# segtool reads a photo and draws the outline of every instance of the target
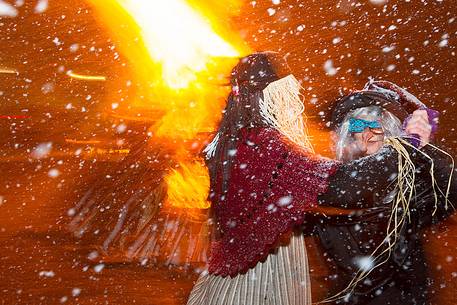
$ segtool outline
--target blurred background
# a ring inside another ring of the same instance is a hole
[[[322,0],[202,1],[166,0],[0,0],[0,246],[0,300],[2,304],[184,304],[197,274],[191,270],[127,263],[98,261],[92,257],[93,250],[68,233],[69,211],[99,177],[105,176],[139,143],[148,143],[148,150],[165,152],[157,157],[157,179],[166,179],[176,207],[190,201],[201,208],[206,203],[206,188],[194,188],[191,196],[181,191],[188,189],[183,184],[204,181],[200,152],[213,135],[229,91],[228,74],[239,57],[254,51],[274,50],[284,54],[304,89],[303,94],[312,140],[319,153],[330,157],[327,124],[330,106],[340,95],[362,88],[369,78],[390,80],[407,89],[425,103],[441,112],[440,129],[435,142],[455,156],[457,146],[456,123],[457,63],[456,59],[457,5],[456,1]],[[454,304],[457,299],[457,217],[423,232],[433,284],[434,304]],[[328,264],[313,239],[308,237],[314,301],[319,300],[327,291]]]

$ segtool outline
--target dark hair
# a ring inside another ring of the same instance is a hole
[[[273,52],[262,52],[249,55],[240,59],[237,65],[232,69],[230,81],[233,89],[228,98],[226,107],[223,113],[222,119],[219,126],[218,133],[219,139],[213,155],[205,160],[206,161],[210,176],[211,192],[214,193],[224,194],[227,190],[230,177],[230,170],[233,162],[234,152],[240,139],[240,133],[241,129],[246,128],[267,127],[260,114],[259,100],[263,98],[262,90],[271,83],[289,74],[290,70],[284,58]],[[214,189],[219,186],[219,190]]]

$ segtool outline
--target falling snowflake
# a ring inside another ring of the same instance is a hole
[[[104,269],[105,265],[103,264],[99,264],[94,267],[94,271],[97,273],[99,273]]]
[[[291,196],[285,196],[281,197],[278,201],[278,205],[281,206],[288,206],[292,201],[293,197]]]
[[[0,17],[16,17],[18,14],[18,12],[16,8],[10,4],[5,2],[2,0],[0,0]]]
[[[54,178],[58,177],[60,175],[60,171],[57,169],[51,169],[50,171],[49,169],[48,175],[49,177]]]
[[[338,71],[333,65],[333,61],[330,59],[324,63],[324,70],[325,70],[327,75],[332,76],[336,75],[337,71]]]
[[[39,144],[33,151],[32,150],[31,157],[35,159],[40,159],[46,157],[50,152],[52,148],[52,142],[45,142],[47,143],[43,143]]]
[[[363,271],[367,271],[371,270],[374,266],[374,262],[373,257],[369,256],[363,256],[361,257],[356,257],[354,260],[355,264],[359,267],[359,269]]]
[[[276,10],[272,8],[268,8],[267,11],[269,15],[269,16],[273,16],[276,12]]]
[[[37,4],[34,9],[34,12],[38,14],[45,12],[48,8],[48,0],[39,0]]]

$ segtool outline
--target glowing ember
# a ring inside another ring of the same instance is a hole
[[[106,81],[106,77],[104,76],[100,76],[84,75],[78,74],[71,71],[68,71],[67,74],[70,77],[76,79],[90,81]]]
[[[96,140],[82,140],[70,139],[66,139],[64,140],[68,143],[77,144],[100,144],[101,142],[102,141]]]
[[[228,57],[238,56],[238,52],[214,32],[209,24],[183,0],[117,0],[130,13],[140,27],[145,44],[153,59],[162,62],[163,76],[169,86],[176,88],[183,88],[196,79],[195,73],[205,69],[209,57],[213,56]]]
[[[18,74],[17,70],[13,69],[5,68],[0,68],[0,74]]]

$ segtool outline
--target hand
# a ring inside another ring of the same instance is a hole
[[[412,135],[414,134],[418,135],[420,139],[420,143],[419,148],[420,148],[429,143],[430,141],[432,127],[429,123],[428,115],[426,110],[417,110],[413,112],[411,119],[408,122],[406,126],[405,130],[408,135]]]

